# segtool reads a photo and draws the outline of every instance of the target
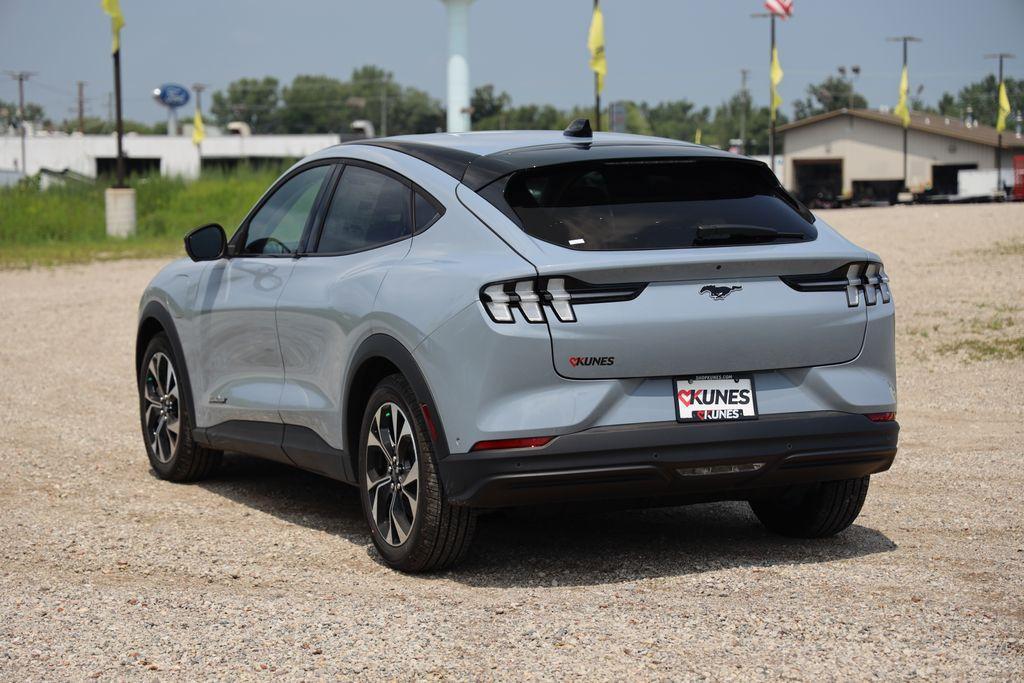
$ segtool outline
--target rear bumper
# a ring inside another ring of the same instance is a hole
[[[876,423],[857,413],[821,412],[761,416],[758,420],[709,423],[664,422],[594,428],[558,437],[541,448],[474,452],[451,455],[440,462],[441,477],[450,502],[476,507],[496,507],[590,499],[641,498],[667,496],[698,499],[747,498],[760,490],[802,483],[853,478],[887,470],[895,458],[899,427],[896,422]],[[746,465],[760,463],[756,470],[730,473],[705,473],[701,468]]]

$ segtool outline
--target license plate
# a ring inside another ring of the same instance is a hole
[[[677,418],[679,422],[704,421],[717,421],[757,419],[756,399],[753,380],[750,375],[701,375],[674,380],[676,410]]]

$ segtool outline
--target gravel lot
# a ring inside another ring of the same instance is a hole
[[[393,678],[806,679],[935,678],[1020,680],[1024,673],[1024,457],[1022,390],[1024,386],[1024,204],[849,210],[822,214],[852,239],[883,254],[898,303],[901,449],[893,470],[875,478],[859,523],[836,539],[803,543],[768,536],[742,504],[567,516],[550,523],[491,517],[482,520],[471,560],[457,571],[424,577],[398,575],[379,564],[365,531],[355,491],[318,477],[238,455],[214,481],[190,486],[159,482],[149,471],[140,437],[132,365],[136,307],[140,291],[161,263],[140,261],[0,273],[0,677],[9,680],[81,678]]]

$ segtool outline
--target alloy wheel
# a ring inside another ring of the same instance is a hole
[[[370,424],[367,443],[365,484],[373,521],[381,537],[391,546],[401,546],[411,533],[418,507],[419,493],[419,474],[418,452],[412,423],[402,409],[394,402],[385,402],[377,409]]]
[[[146,434],[152,455],[161,463],[168,463],[174,455],[180,433],[179,388],[173,365],[169,357],[164,352],[157,352],[151,358],[147,368],[143,391],[143,398],[145,402],[145,414]]]

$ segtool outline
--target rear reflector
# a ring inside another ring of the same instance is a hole
[[[864,415],[873,422],[891,422],[896,420],[896,412],[881,412],[879,413],[872,413]]]
[[[507,449],[516,449],[535,448],[543,446],[550,442],[555,437],[529,437],[526,438],[495,440],[477,442],[470,450],[477,451]]]
[[[765,463],[742,463],[731,465],[717,465],[700,467],[682,468],[677,468],[678,475],[685,477],[743,473],[758,471]]]
[[[435,424],[434,424],[430,410],[427,404],[423,403],[421,405],[421,411],[428,428],[431,439],[436,444],[439,440]]]

